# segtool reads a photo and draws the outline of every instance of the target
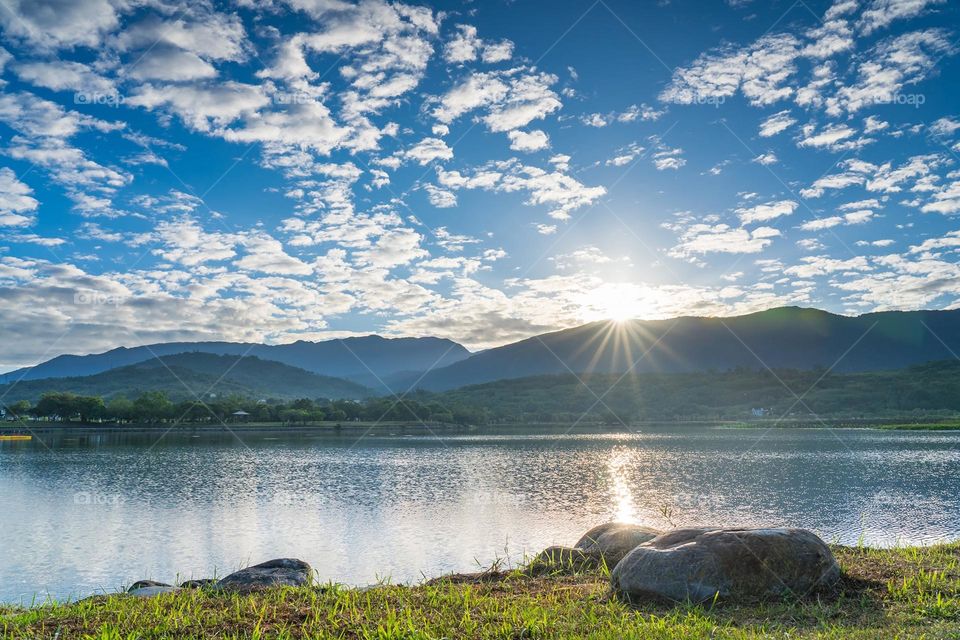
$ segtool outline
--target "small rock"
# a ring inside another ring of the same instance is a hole
[[[684,529],[668,532],[633,549],[613,570],[610,580],[614,591],[629,602],[651,596],[681,602],[685,601],[702,602],[718,597],[727,600],[754,600],[791,595],[802,598],[815,590],[831,586],[840,577],[840,570],[828,546],[812,532],[802,529],[773,528],[769,529]]]
[[[180,584],[180,588],[192,589],[201,588],[213,585],[217,583],[217,579],[193,579],[184,581]]]
[[[151,597],[166,593],[174,593],[180,590],[179,588],[167,585],[158,585],[154,586],[147,586],[135,589],[128,590],[127,596],[146,597]]]
[[[528,565],[528,570],[535,575],[540,575],[546,573],[575,573],[594,569],[599,566],[599,557],[584,553],[581,549],[559,546],[551,546],[539,553]]]
[[[150,580],[139,580],[131,585],[127,590],[128,593],[140,589],[148,587],[171,587],[172,585],[156,581]]]
[[[608,568],[612,569],[634,548],[659,536],[661,532],[651,528],[633,524],[612,522],[596,526],[583,535],[575,546],[586,554],[602,558]]]
[[[217,587],[231,590],[248,591],[277,586],[304,586],[312,583],[312,569],[309,564],[301,560],[288,558],[272,560],[240,570],[227,576],[216,583]]]

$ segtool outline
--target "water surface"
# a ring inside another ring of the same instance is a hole
[[[665,426],[630,432],[580,429],[445,432],[440,436],[409,430],[363,434],[363,430],[335,433],[169,432],[40,433],[32,442],[0,442],[0,602],[21,602],[48,595],[60,599],[113,590],[143,577],[162,580],[221,575],[243,565],[285,555],[306,559],[323,579],[362,586],[384,578],[406,583],[452,571],[470,571],[501,557],[514,562],[551,544],[571,544],[589,527],[615,518],[651,525],[800,526],[811,528],[830,541],[876,545],[917,544],[960,538],[960,433],[851,430],[763,430]]]

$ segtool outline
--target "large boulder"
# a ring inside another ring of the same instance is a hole
[[[611,569],[617,565],[626,555],[636,547],[657,537],[661,532],[651,528],[633,524],[611,522],[594,527],[582,536],[574,546],[589,556],[595,557],[605,562],[607,567]]]
[[[272,560],[240,570],[225,577],[215,584],[219,588],[246,592],[270,587],[283,586],[291,586],[295,587],[309,585],[312,581],[312,569],[309,564],[301,560],[289,558]]]
[[[828,546],[812,532],[802,529],[773,528],[769,529],[684,529],[671,531],[633,549],[614,569],[611,575],[611,583],[615,592],[628,601],[652,597],[677,601],[704,602],[716,597],[726,600],[751,600],[787,596],[803,597],[818,589],[830,587],[839,577],[840,570]]]

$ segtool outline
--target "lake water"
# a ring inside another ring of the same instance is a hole
[[[635,433],[589,431],[457,432],[438,437],[411,431],[384,434],[258,433],[157,433],[41,434],[31,442],[0,442],[0,602],[21,602],[48,595],[60,599],[113,590],[142,578],[163,580],[224,574],[246,564],[288,555],[309,561],[322,579],[363,586],[384,577],[402,583],[487,565],[497,557],[516,561],[551,544],[571,544],[590,526],[614,519],[653,525],[805,526],[831,541],[877,545],[929,543],[960,538],[960,433],[851,430],[759,430],[675,427],[644,428]]]

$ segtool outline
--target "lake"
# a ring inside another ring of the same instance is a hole
[[[664,528],[674,525],[805,526],[832,542],[875,545],[920,544],[960,538],[960,433],[809,429],[797,430],[661,426],[640,428],[635,432],[543,428],[442,432],[441,437],[412,430],[320,432],[146,432],[43,432],[31,442],[0,442],[0,602],[30,602],[35,596],[61,599],[114,590],[143,577],[165,581],[224,574],[246,564],[286,555],[310,561],[322,579],[360,586],[384,579],[405,583],[454,571],[469,571],[500,558],[515,562],[551,544],[572,544],[589,527],[610,520],[627,520]]]

